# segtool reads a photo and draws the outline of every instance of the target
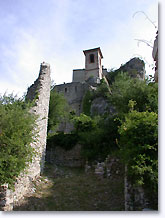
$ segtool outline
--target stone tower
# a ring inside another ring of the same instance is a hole
[[[100,47],[97,48],[86,50],[83,51],[85,56],[85,80],[86,80],[90,77],[92,76],[97,78],[102,79],[102,69],[101,60],[103,57]]]

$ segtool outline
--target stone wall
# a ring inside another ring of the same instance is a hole
[[[87,160],[85,167],[85,172],[88,173],[94,172],[98,177],[103,178],[108,178],[111,180],[115,180],[115,179],[123,181],[123,195],[125,206],[125,211],[139,211],[143,210],[148,209],[149,203],[144,193],[144,189],[141,186],[135,187],[133,185],[129,180],[127,174],[127,167],[117,158],[113,156],[109,155],[108,155],[104,162],[100,162],[94,163],[89,164]]]
[[[78,82],[71,82],[73,83],[68,83],[60,85],[55,86],[55,90],[59,93],[61,93],[63,94],[72,110],[74,110],[78,116],[82,111],[82,103],[83,97],[87,88],[87,84]]]
[[[73,147],[73,148],[69,150],[65,150],[62,148],[58,146],[54,147],[55,148],[50,148],[46,153],[46,160],[48,163],[57,165],[73,167],[80,167],[84,165],[84,162],[81,156],[81,150],[82,146],[79,144],[78,144]]]
[[[85,69],[75,69],[77,70],[73,70],[73,75],[72,82],[84,82],[86,77],[85,75],[86,73]]]
[[[49,107],[50,87],[51,82],[50,75],[50,68],[49,64],[42,63],[40,67],[40,71],[38,79],[34,83],[28,90],[26,98],[30,100],[35,100],[35,105],[30,111],[38,116],[37,122],[38,130],[38,140],[30,145],[35,148],[38,153],[34,156],[32,162],[20,175],[16,180],[14,187],[16,187],[14,191],[8,189],[8,184],[3,184],[0,188],[0,210],[7,211],[12,210],[14,206],[26,193],[31,191],[32,182],[40,175],[44,166],[45,153],[46,149],[47,126],[48,114]]]

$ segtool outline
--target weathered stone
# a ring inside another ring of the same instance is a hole
[[[84,161],[82,157],[81,156],[81,151],[82,147],[79,143],[72,148],[73,149],[67,150],[63,149],[62,147],[56,146],[55,147],[48,150],[47,150],[46,154],[46,158],[47,162],[58,165],[74,167],[80,167],[84,165]]]
[[[106,113],[110,114],[114,114],[115,112],[114,108],[110,105],[106,99],[102,97],[97,97],[99,98],[95,98],[92,102],[91,105],[90,112],[92,116],[97,115],[102,115]]]
[[[0,206],[0,210],[9,211],[13,209],[14,204],[20,200],[27,192],[34,191],[32,182],[39,176],[42,171],[44,166],[45,152],[46,148],[47,128],[48,112],[49,106],[50,86],[51,82],[50,75],[50,68],[49,64],[42,63],[40,67],[40,71],[38,79],[34,83],[28,90],[26,98],[30,100],[35,100],[35,106],[31,110],[31,112],[37,114],[38,118],[36,122],[38,131],[37,142],[32,143],[31,145],[38,153],[34,156],[32,161],[29,165],[25,170],[25,171],[20,174],[16,181],[14,186],[15,190],[13,191],[8,189],[8,183],[0,187]]]
[[[145,65],[144,61],[136,57],[134,58],[133,58],[127,62],[127,63],[123,65],[118,69],[119,71],[128,72],[129,75],[134,78],[138,78],[144,80],[145,78]]]
[[[90,172],[92,167],[88,164],[88,161],[86,161],[85,168],[85,173],[89,173]]]
[[[86,50],[84,51],[85,57],[85,69],[81,69],[73,70],[73,79],[71,83],[66,83],[59,85],[55,86],[55,90],[60,93],[63,93],[70,107],[74,110],[77,115],[81,115],[79,114],[82,113],[83,106],[82,103],[83,102],[83,98],[87,90],[92,89],[96,89],[96,86],[100,83],[100,79],[102,79],[107,73],[107,69],[104,69],[101,64],[101,60],[103,57],[100,48],[94,48],[96,49],[92,49]],[[73,130],[73,126],[69,125],[67,127],[63,125],[64,126],[61,125],[59,130],[62,131],[66,132],[71,131]],[[94,58],[92,62],[90,61],[90,57],[92,54]]]

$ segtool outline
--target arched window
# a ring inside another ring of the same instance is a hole
[[[94,54],[90,54],[90,63],[94,63]]]

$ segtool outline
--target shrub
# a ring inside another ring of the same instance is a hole
[[[131,78],[125,73],[121,73],[116,76],[115,82],[111,85],[112,94],[109,99],[111,104],[116,108],[117,112],[121,114],[129,112],[129,108],[128,104],[130,100],[136,101],[136,104],[135,109],[140,112],[147,111],[145,110],[153,111],[157,113],[158,109],[158,85],[154,83],[149,83],[148,85],[148,81],[138,80],[140,79]]]
[[[56,90],[52,89],[50,93],[49,111],[48,120],[48,132],[49,130],[54,131],[56,131],[60,122],[67,120],[68,120],[69,112],[69,108],[65,98],[64,97],[61,93],[57,93]]]
[[[96,120],[92,119],[91,117],[86,115],[82,113],[82,114],[79,115],[81,116],[75,116],[73,117],[73,121],[75,129],[76,132],[80,132],[81,130],[81,132],[90,131],[95,128],[97,124]]]
[[[48,149],[58,146],[64,149],[65,150],[69,150],[73,148],[76,144],[78,142],[78,138],[77,134],[72,133],[68,134],[66,134],[62,132],[61,132],[59,133],[58,133],[52,136],[47,139],[47,149]]]
[[[31,142],[35,140],[35,134],[36,134],[34,130],[35,122],[36,117],[29,112],[30,104],[26,104],[23,99],[17,99],[12,95],[7,96],[3,95],[5,96],[0,97],[0,151],[1,149],[0,156],[0,184],[7,183],[11,186],[14,182],[16,178],[25,167],[28,162],[32,160],[32,156],[34,152],[33,148],[30,145]]]
[[[137,185],[141,185],[145,187],[146,192],[152,203],[156,201],[157,197],[158,189],[158,115],[153,112],[138,112],[134,110],[126,115],[125,119],[119,129],[120,139],[119,143],[121,147],[120,154],[121,157],[127,165],[128,169],[128,177],[132,184]],[[152,207],[157,207],[157,204]],[[151,194],[152,191],[152,196]]]
[[[115,117],[101,117],[99,116],[91,118],[92,117],[81,114],[80,117],[75,117],[74,120],[75,128],[75,132],[78,136],[78,142],[83,145],[82,148],[82,155],[84,159],[93,160],[104,160],[107,156],[109,154],[113,152],[118,148],[117,146],[118,130],[119,120],[115,119]]]
[[[92,101],[94,96],[94,92],[88,90],[85,94],[83,98],[83,104],[82,102],[83,108],[83,113],[86,115],[90,116],[90,110]]]

